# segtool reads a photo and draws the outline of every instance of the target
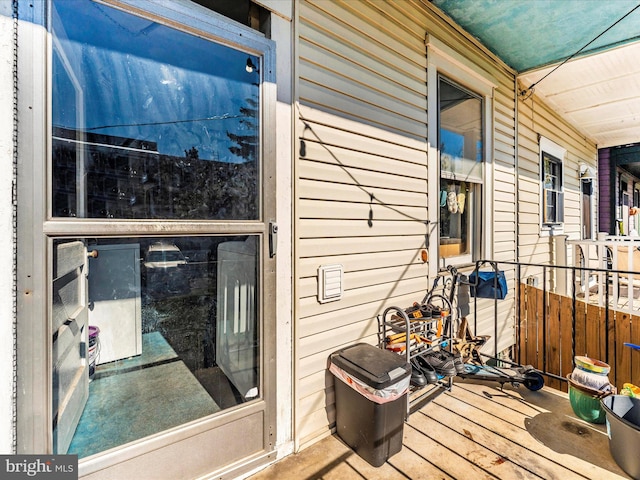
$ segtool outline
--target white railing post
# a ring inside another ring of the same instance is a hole
[[[568,235],[559,235],[554,238],[555,260],[554,264],[559,265],[567,265],[568,259],[569,258],[568,251],[569,246],[567,243]],[[556,293],[564,296],[568,296],[567,280],[568,270],[564,269],[556,269]]]
[[[640,276],[640,237],[612,236],[600,232],[597,240],[566,240],[566,245],[564,264],[568,266],[585,267],[587,272],[581,271],[579,276],[582,289],[580,293],[584,294],[585,300],[589,301],[590,294],[591,278],[597,278],[597,291],[592,301],[603,307],[608,300],[610,308],[627,311],[631,314],[637,313],[640,309],[640,302],[636,302],[634,292],[636,288],[640,290],[640,282],[635,286],[635,278]],[[558,264],[563,264],[558,243],[556,251]],[[567,248],[573,248],[574,256],[566,255]],[[590,268],[598,271],[594,276],[588,272]],[[583,253],[580,259],[578,252]],[[574,261],[572,265],[568,265],[570,261]],[[583,264],[579,264],[582,259]]]

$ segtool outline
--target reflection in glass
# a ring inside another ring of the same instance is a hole
[[[54,1],[52,17],[53,42],[52,103],[53,217],[155,219],[258,219],[258,189],[260,77],[259,69],[247,70],[248,59],[258,67],[259,58],[89,0]]]
[[[483,181],[483,133],[482,100],[476,96],[440,77],[439,82],[439,140],[440,162],[440,190],[439,194],[440,208],[439,220],[440,230],[440,257],[445,258],[472,254],[474,247],[477,251],[478,243],[474,241],[475,229],[480,225],[481,210],[478,202],[481,197],[481,189]]]
[[[257,292],[258,238],[254,236],[238,237],[203,237],[82,239],[57,241],[54,246],[53,316],[54,386],[54,453],[78,454],[82,458],[206,416],[259,397],[259,340],[257,324]],[[89,277],[83,285],[86,271]]]

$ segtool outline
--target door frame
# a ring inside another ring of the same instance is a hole
[[[106,0],[102,2],[231,47],[262,57],[261,111],[260,220],[231,222],[224,225],[211,221],[190,221],[188,227],[179,222],[162,222],[162,235],[252,234],[260,236],[259,313],[261,362],[260,371],[261,399],[126,446],[105,455],[100,454],[80,462],[80,475],[94,474],[101,478],[117,471],[120,476],[151,466],[162,472],[198,448],[207,448],[203,461],[210,466],[210,473],[225,476],[248,470],[275,458],[277,413],[276,408],[276,258],[269,253],[270,224],[276,217],[276,121],[275,43],[260,33],[186,0],[159,3],[148,0]],[[51,143],[50,102],[51,41],[48,31],[49,3],[44,2],[19,2],[18,47],[18,113],[17,238],[17,402],[16,454],[52,453],[50,306],[52,293],[51,278],[54,239],[109,235],[114,236],[158,235],[158,222],[141,222],[133,232],[129,223],[96,219],[52,219],[49,199]],[[246,435],[234,435],[239,429],[252,431],[258,424],[261,428],[260,449],[240,459],[226,460],[239,447],[231,439],[238,436],[238,444],[247,443]]]

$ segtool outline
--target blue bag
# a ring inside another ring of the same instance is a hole
[[[495,271],[475,271],[469,275],[470,293],[471,297],[498,299],[503,299],[506,297],[508,290],[506,279],[503,271]]]

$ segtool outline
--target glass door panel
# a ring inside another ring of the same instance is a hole
[[[73,355],[75,370],[81,370],[82,386],[89,391],[86,403],[76,402],[75,411],[67,414],[78,422],[68,442],[60,444],[56,453],[77,454],[82,458],[227,409],[259,397],[260,341],[257,306],[259,251],[259,238],[253,235],[235,236],[78,239],[56,241],[56,271],[61,271],[66,281],[55,280],[57,323],[72,330],[77,322],[78,354]],[[65,251],[78,251],[77,259],[88,258],[86,265],[73,263],[70,275],[63,266],[70,264]],[[87,288],[77,285],[76,279],[87,273]],[[79,305],[86,306],[87,314],[75,315]],[[83,398],[80,392],[68,398]],[[54,378],[65,378],[55,370]]]
[[[54,453],[76,454],[82,459],[215,414],[206,425],[234,425],[220,415],[245,406],[253,412],[272,408],[263,383],[265,284],[274,281],[266,272],[264,216],[273,215],[263,200],[263,139],[262,57],[110,6],[88,0],[52,0],[51,141],[49,211],[56,235],[51,235],[53,296],[49,304],[56,318],[51,344],[57,364],[52,368]],[[265,448],[268,416],[260,414],[263,423],[253,427],[246,438],[246,456]],[[73,263],[64,254],[75,251]],[[227,456],[235,460],[241,448]],[[70,354],[56,355],[64,347]]]
[[[87,0],[79,2],[55,1],[52,18],[53,33],[52,156],[53,216],[86,218],[255,220],[259,218],[259,182],[260,74],[258,68],[247,68],[247,64],[260,65],[259,57]]]

